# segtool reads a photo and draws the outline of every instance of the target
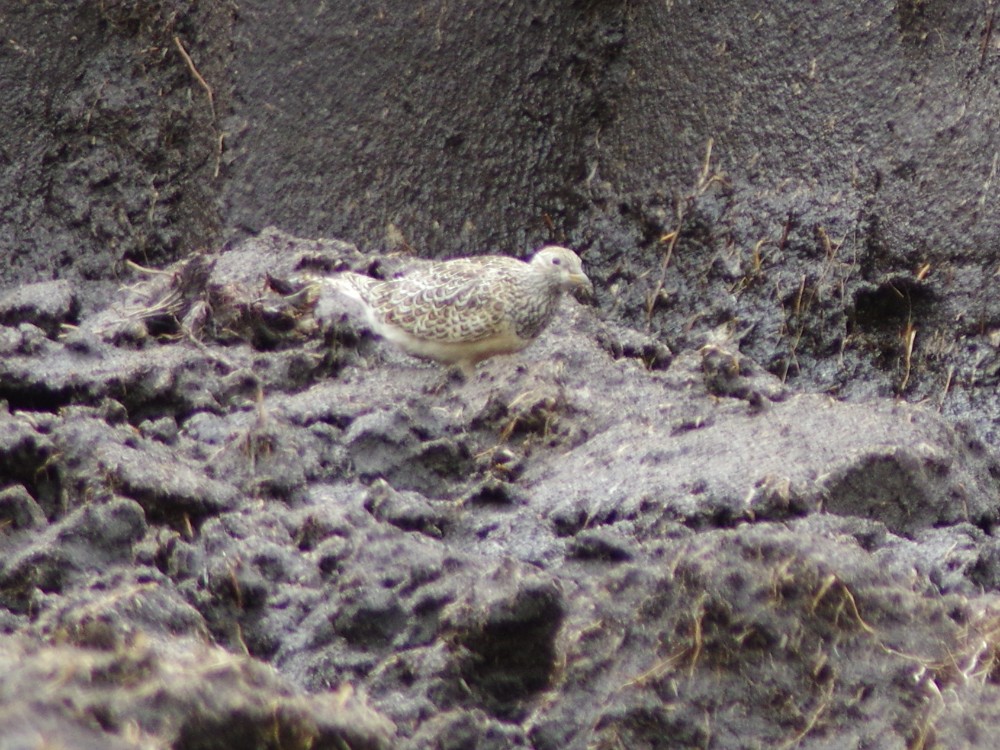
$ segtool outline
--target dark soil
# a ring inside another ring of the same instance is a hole
[[[997,101],[1000,40],[990,2],[667,3],[201,3],[185,0],[76,0],[1,7],[0,114],[0,454],[0,748],[346,748],[992,748],[1000,723],[1000,568],[998,295]],[[579,249],[598,293],[589,303],[567,298],[554,324],[525,352],[484,362],[467,381],[387,348],[311,280],[346,268],[387,277],[424,258],[498,250],[519,255],[550,240]]]

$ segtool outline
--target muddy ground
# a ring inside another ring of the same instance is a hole
[[[0,747],[148,748],[865,748],[992,747],[1000,722],[1000,562],[997,431],[1000,328],[996,109],[1000,47],[991,2],[659,3],[201,3],[183,0],[83,0],[0,5],[4,107],[0,109],[0,639]],[[386,348],[325,295],[297,291],[310,276],[350,269],[388,277],[420,258],[498,250],[519,255],[550,240],[578,248],[598,291],[594,300],[566,299],[554,324],[523,354],[487,361],[466,381]]]

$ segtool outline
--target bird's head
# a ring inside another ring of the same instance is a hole
[[[578,288],[584,289],[589,295],[593,295],[593,284],[582,270],[582,262],[578,255],[568,248],[553,245],[543,247],[535,253],[531,260],[531,265],[543,273],[563,290],[568,291]]]

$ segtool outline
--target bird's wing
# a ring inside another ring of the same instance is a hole
[[[511,297],[521,262],[511,258],[495,257],[461,259],[431,265],[418,269],[404,277],[379,284],[371,290],[372,302],[379,316],[386,322],[422,339],[456,343],[471,343],[508,333],[512,328],[509,313]]]

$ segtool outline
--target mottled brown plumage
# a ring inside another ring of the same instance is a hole
[[[529,262],[503,256],[482,256],[431,263],[413,270],[401,278],[381,281],[357,274],[345,273],[336,277],[339,287],[362,303],[373,330],[410,354],[460,366],[469,372],[477,362],[497,354],[519,351],[537,337],[552,318],[563,292],[576,287],[593,288],[583,271],[580,259],[572,250],[557,246],[547,246],[538,251]]]

